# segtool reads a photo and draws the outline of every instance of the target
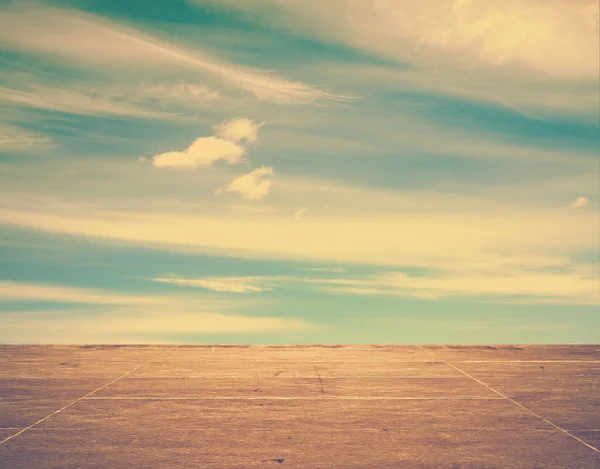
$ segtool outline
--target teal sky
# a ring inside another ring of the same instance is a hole
[[[600,343],[600,110],[598,2],[590,0],[509,0],[327,0],[68,0],[51,2],[5,1],[0,6],[0,343]]]

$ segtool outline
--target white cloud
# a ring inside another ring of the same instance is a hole
[[[234,179],[230,184],[217,190],[217,194],[224,192],[232,192],[241,194],[243,198],[250,200],[263,200],[268,194],[272,184],[270,181],[262,180],[263,176],[269,176],[276,175],[272,167],[262,167],[254,170],[252,172]]]
[[[7,5],[0,8],[0,46],[6,50],[28,51],[42,54],[47,58],[63,59],[71,66],[95,67],[103,71],[109,68],[123,72],[149,68],[163,72],[175,69],[196,71],[219,81],[220,83],[249,91],[258,99],[284,103],[306,103],[321,98],[335,97],[303,83],[289,81],[258,69],[240,66],[216,59],[203,52],[189,49],[156,38],[137,30],[106,20],[99,16],[73,10],[39,6],[34,7]]]
[[[243,156],[245,152],[245,148],[230,141],[221,139],[213,136],[214,137],[201,137],[197,139],[186,149],[182,151],[173,151],[160,154],[153,157],[153,166],[160,168],[192,169],[213,164],[215,162],[221,160],[231,165],[245,162]]]
[[[576,198],[571,204],[571,207],[576,208],[578,208],[586,206],[588,203],[589,199],[583,196]]]
[[[221,122],[221,123],[214,127],[215,135],[223,139],[235,142],[239,142],[242,140],[246,140],[246,142],[255,142],[257,139],[258,128],[264,124],[256,124],[251,120],[243,117],[239,117]]]
[[[214,291],[222,292],[245,293],[252,293],[270,291],[274,288],[271,284],[272,277],[252,277],[223,277],[201,278],[185,278],[169,277],[155,278],[154,281],[192,287],[198,287]]]
[[[153,157],[153,166],[160,168],[166,167],[180,169],[192,169],[202,166],[208,166],[218,161],[223,161],[231,165],[243,163],[247,160],[243,157],[246,151],[245,147],[240,144],[241,141],[252,142],[256,141],[259,126],[251,120],[243,117],[223,121],[214,127],[215,136],[198,138],[185,150],[162,153]],[[242,181],[241,186],[238,182],[237,188],[230,190],[238,191],[245,188],[250,189],[252,194],[248,198],[254,198],[258,195],[256,187],[253,192],[247,181]]]

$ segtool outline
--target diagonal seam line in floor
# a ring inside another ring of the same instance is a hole
[[[546,423],[569,436],[597,453],[600,453],[599,449],[587,443],[580,438],[537,413],[499,391],[468,373],[459,368],[448,361],[441,358],[429,350],[420,345],[414,344],[420,349],[430,354],[440,361],[441,361],[468,377],[509,401]]]
[[[113,384],[144,366],[166,355],[170,352],[178,347],[180,345],[177,345],[155,356],[149,360],[139,365],[116,378],[105,384],[89,392],[83,396],[78,398],[59,409],[40,419],[34,423],[24,428],[12,435],[0,441],[0,445],[1,445],[16,437],[33,428],[57,414],[103,389]]]

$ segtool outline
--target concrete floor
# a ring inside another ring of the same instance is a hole
[[[600,346],[361,346],[4,346],[0,346],[0,469],[148,468],[288,468],[511,469],[600,469]]]

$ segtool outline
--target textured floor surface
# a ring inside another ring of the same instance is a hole
[[[600,459],[600,346],[218,346],[4,346],[0,346],[0,469],[165,468],[321,468],[560,469],[599,469]]]

